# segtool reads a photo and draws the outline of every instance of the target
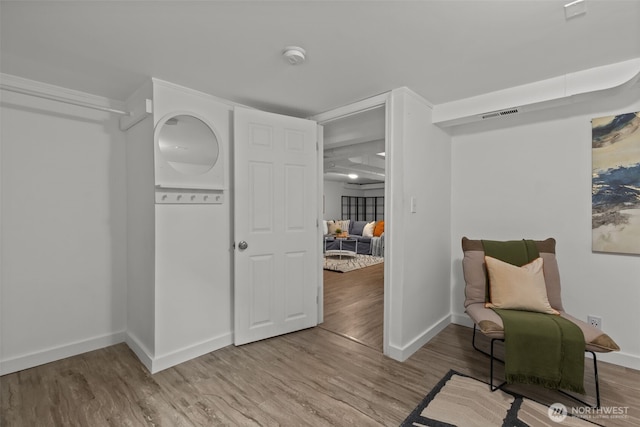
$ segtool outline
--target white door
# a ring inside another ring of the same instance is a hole
[[[234,237],[235,241],[234,342],[239,345],[315,326],[317,322],[318,269],[320,260],[317,218],[317,123],[312,121],[237,107],[234,114]]]

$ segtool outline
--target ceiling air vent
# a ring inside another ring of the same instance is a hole
[[[519,112],[518,108],[513,108],[509,109],[493,112],[483,114],[481,117],[483,120],[486,119],[503,116],[508,115],[516,114]]]

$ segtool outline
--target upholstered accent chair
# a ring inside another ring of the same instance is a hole
[[[481,240],[473,240],[463,237],[462,244],[464,255],[462,263],[465,282],[465,311],[474,323],[472,343],[474,348],[490,357],[490,387],[493,391],[505,384],[494,387],[493,382],[494,360],[501,361],[494,356],[494,343],[505,339],[504,327],[501,317],[493,310],[485,306],[487,297],[488,275],[484,247]],[[600,407],[600,395],[598,378],[596,353],[618,351],[619,347],[609,336],[602,331],[572,316],[565,312],[562,304],[560,276],[556,256],[556,241],[552,237],[542,241],[534,241],[540,256],[543,260],[543,273],[548,301],[551,307],[559,312],[559,315],[577,325],[583,333],[585,341],[585,351],[592,354],[595,380],[596,398],[595,407]],[[476,335],[477,331],[491,340],[490,354],[480,349],[476,343]],[[581,400],[560,390],[562,392],[584,404]]]

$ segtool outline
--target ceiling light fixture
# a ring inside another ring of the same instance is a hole
[[[303,48],[296,46],[288,46],[284,48],[282,55],[291,65],[298,65],[304,63],[306,58],[306,52]]]
[[[353,173],[349,173],[351,174],[348,174],[348,177],[351,179],[357,179],[358,177],[358,175]]]

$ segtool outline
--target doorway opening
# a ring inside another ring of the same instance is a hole
[[[382,102],[376,105],[318,122],[323,126],[323,221],[350,221],[351,237],[357,239],[359,246],[350,247],[359,259],[356,263],[365,267],[342,273],[324,269],[322,274],[323,290],[323,322],[320,327],[382,352],[384,348],[384,291],[385,287],[384,238],[383,234],[385,205],[387,128],[386,123],[386,103]],[[369,237],[369,231],[363,231],[363,224],[371,224],[376,235]],[[376,263],[370,266],[365,257],[382,258]],[[322,254],[327,267],[327,252]],[[324,250],[327,237],[325,232]]]

